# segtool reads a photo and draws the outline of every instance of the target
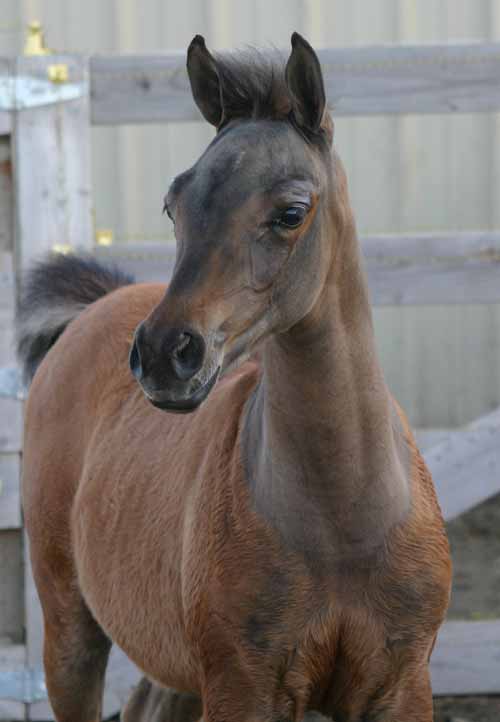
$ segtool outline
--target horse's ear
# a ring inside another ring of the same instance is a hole
[[[320,128],[324,117],[326,101],[323,79],[321,68],[317,55],[308,42],[299,34],[294,32],[291,38],[292,51],[286,66],[285,75],[292,102],[292,115],[296,125],[306,133],[316,133]]]
[[[215,60],[206,47],[204,38],[200,35],[196,35],[190,43],[187,54],[187,69],[193,97],[196,104],[204,117],[208,122],[216,127],[220,125],[223,113],[220,82]]]

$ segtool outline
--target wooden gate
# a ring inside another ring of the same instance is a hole
[[[13,318],[18,276],[32,259],[49,250],[88,249],[134,272],[138,278],[166,281],[172,269],[173,249],[170,244],[94,245],[90,164],[91,125],[198,120],[189,91],[182,53],[153,56],[94,57],[60,56],[0,58],[0,643],[0,720],[51,719],[41,664],[42,630],[40,609],[24,549],[19,493],[19,478],[22,447],[22,409],[13,350]],[[500,44],[464,45],[336,49],[320,50],[328,95],[337,115],[500,111]],[[500,233],[461,233],[378,236],[362,238],[373,302],[379,305],[467,304],[500,302]],[[500,491],[500,408],[461,430],[442,434],[420,433],[420,442],[436,483],[445,518],[452,519]],[[435,694],[500,693],[500,620],[479,622],[447,622],[442,628],[431,663]],[[107,680],[105,713],[117,712],[139,674],[118,650],[114,651]]]

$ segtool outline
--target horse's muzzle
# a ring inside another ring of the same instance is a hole
[[[206,383],[201,386],[189,397],[182,399],[171,399],[166,391],[149,392],[144,389],[145,394],[148,399],[156,408],[175,413],[189,413],[197,409],[208,396],[216,383],[220,372],[220,367],[218,367],[215,372]]]
[[[170,328],[159,332],[148,328],[146,322],[142,322],[137,328],[129,357],[129,363],[132,373],[141,386],[146,396],[156,408],[179,413],[187,413],[196,409],[206,398],[215,384],[219,373],[219,368],[205,381],[199,379],[200,373],[206,359],[206,346],[202,335],[191,329]]]

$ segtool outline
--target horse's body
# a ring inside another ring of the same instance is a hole
[[[101,271],[102,287],[74,300],[65,320],[57,313],[59,340],[48,352],[34,378],[26,412],[23,500],[34,572],[45,617],[45,665],[48,689],[58,722],[97,722],[110,640],[117,642],[147,675],[161,684],[201,696],[206,722],[300,720],[308,709],[317,709],[341,722],[372,721],[427,722],[433,718],[427,661],[448,603],[450,570],[448,548],[433,485],[403,415],[388,393],[376,358],[369,307],[343,172],[337,166],[330,230],[315,231],[321,212],[321,192],[298,171],[307,158],[299,132],[278,127],[273,144],[288,148],[294,170],[293,193],[301,199],[281,222],[284,240],[251,260],[251,282],[235,282],[217,256],[207,276],[199,272],[211,249],[203,245],[192,258],[184,246],[169,291],[158,285],[126,285]],[[51,293],[64,306],[94,270],[76,259],[56,260],[37,270],[39,285],[44,271],[69,280]],[[227,162],[222,139],[202,161],[227,175],[237,169],[249,147],[258,154],[254,120],[243,127],[239,137],[245,148]],[[200,41],[191,48],[190,76],[196,98],[205,115],[215,122],[217,109],[208,106],[195,76],[208,58]],[[57,334],[21,331],[23,355],[38,363]],[[286,310],[283,303],[294,267],[307,273],[309,264],[320,264],[320,248],[334,247],[333,234],[338,247],[308,281],[294,285]],[[192,237],[193,195],[178,204],[177,234]],[[260,333],[263,361],[250,360],[223,374],[212,392],[219,369],[250,351]],[[209,399],[191,416],[167,414],[152,407],[191,411],[211,391]],[[127,356],[134,331],[142,319],[129,361],[147,396],[131,376]],[[241,251],[225,248],[229,268]],[[294,111],[308,133],[313,120]],[[21,317],[26,325],[32,305],[27,299]],[[302,62],[309,63],[311,48],[302,45]],[[204,219],[205,237],[216,236]],[[308,161],[323,178],[315,157]],[[226,189],[223,203],[235,206]],[[222,182],[209,187],[213,199]],[[260,212],[250,197],[252,217]],[[214,179],[201,168],[198,178]],[[306,92],[299,82],[292,95]],[[38,305],[50,305],[50,292]],[[234,215],[243,225],[240,205]]]

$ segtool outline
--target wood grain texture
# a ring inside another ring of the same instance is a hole
[[[16,400],[0,397],[0,454],[11,453],[20,453],[22,446],[22,426],[23,422],[22,415],[22,403]]]
[[[0,454],[0,530],[7,529],[17,529],[21,527],[21,508],[19,482],[20,482],[20,455],[16,453],[12,454]]]
[[[436,445],[424,452],[425,459],[433,476],[444,518],[449,521],[500,492],[500,409],[482,417],[465,429],[451,434]]]
[[[23,582],[25,618],[26,659],[28,666],[39,667],[42,665],[43,646],[43,616],[38,594],[33,576],[30,556],[29,551],[29,543],[25,529],[23,532],[24,546],[24,578]]]
[[[0,136],[2,136],[10,134],[12,129],[12,117],[10,113],[2,111],[0,111]]]
[[[2,87],[5,87],[5,83],[6,79],[12,76],[14,62],[12,58],[0,57],[0,136],[5,135],[10,133],[12,128],[12,113],[2,107],[1,99],[2,97]]]
[[[16,362],[14,336],[15,288],[15,277],[13,267],[13,253],[0,250],[0,367],[14,366]],[[0,397],[0,453],[19,453],[22,448],[22,403],[16,400]]]
[[[444,624],[439,633],[435,649],[431,658],[431,672],[433,693],[437,695],[491,694],[500,693],[500,620],[492,621],[471,622],[451,621]]]
[[[376,235],[362,238],[362,247],[367,264],[371,291],[374,303],[378,305],[409,305],[494,303],[500,301],[500,234],[489,232],[455,232],[434,234]]]
[[[15,308],[15,277],[13,265],[13,256],[12,252],[3,251],[0,247],[0,367],[5,366],[10,366],[15,364],[14,322]]]
[[[336,115],[359,115],[423,113],[476,112],[492,111],[500,108],[500,44],[477,43],[421,46],[396,46],[323,49],[318,51],[323,70],[327,95]],[[92,123],[97,124],[112,124],[195,120],[200,117],[190,95],[185,67],[185,52],[170,52],[163,55],[153,55],[91,58]]]
[[[414,430],[416,441],[421,452],[424,453],[428,450],[453,435],[462,433],[460,430],[434,429],[417,429]]]
[[[55,63],[68,64],[70,82],[81,85],[82,95],[77,99],[26,109],[15,114],[13,153],[15,189],[17,199],[16,238],[16,268],[24,268],[35,258],[59,244],[68,244],[73,247],[88,248],[93,241],[92,207],[90,169],[90,140],[87,63],[84,58],[61,56],[44,57],[18,57],[16,66],[17,76],[27,75],[43,80],[47,79],[47,65]]]
[[[0,535],[0,638],[8,638],[13,644],[21,641],[24,630],[23,577],[23,555],[22,532],[18,530],[1,530]]]
[[[485,232],[458,232],[456,233],[388,235],[365,236],[360,240],[366,261],[372,300],[375,305],[408,305],[493,303],[500,301],[500,234]],[[134,244],[118,244],[108,247],[98,247],[94,250],[100,259],[114,261],[141,280],[167,281],[171,274],[175,257],[175,246],[171,243],[150,243],[143,242]]]

